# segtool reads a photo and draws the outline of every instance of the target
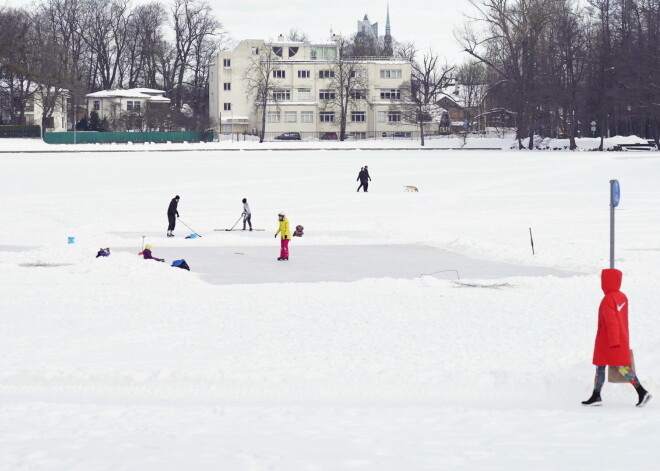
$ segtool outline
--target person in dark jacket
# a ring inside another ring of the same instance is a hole
[[[625,377],[637,391],[638,395],[637,407],[644,407],[652,397],[650,393],[643,388],[631,366],[631,355],[629,339],[628,318],[628,299],[620,290],[622,278],[622,272],[612,268],[602,270],[601,279],[602,289],[605,295],[599,307],[598,320],[598,326],[594,348],[593,363],[596,367],[593,395],[586,401],[581,402],[586,406],[599,406],[603,404],[600,393],[605,381],[605,365],[615,366],[619,373]]]
[[[368,182],[372,180],[371,179],[368,172],[368,167],[364,165],[359,173],[358,178],[360,182],[360,186],[358,187],[357,192],[359,192],[360,188],[364,188],[363,189],[364,192],[368,192]]]
[[[364,167],[361,167],[360,171],[356,180],[356,181],[360,181],[360,184],[357,190],[358,193],[362,187],[363,189],[364,184],[366,180],[365,176]]]
[[[180,217],[177,209],[178,203],[180,199],[179,195],[176,195],[171,201],[168,208],[167,213],[169,223],[168,228],[167,237],[174,237],[173,231],[175,227],[176,221],[176,217]]]

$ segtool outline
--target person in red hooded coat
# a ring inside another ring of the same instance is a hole
[[[625,294],[620,291],[622,279],[622,272],[614,268],[602,270],[601,279],[602,288],[605,295],[599,307],[598,320],[598,327],[595,342],[593,362],[596,367],[593,395],[586,401],[581,402],[586,406],[599,406],[603,404],[600,393],[605,381],[605,369],[606,365],[615,366],[618,370],[635,388],[639,397],[637,407],[643,407],[652,398],[651,394],[643,388],[631,366],[631,357],[629,340],[628,317],[628,300]]]

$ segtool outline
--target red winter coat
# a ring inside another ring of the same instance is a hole
[[[630,354],[628,320],[628,299],[620,290],[622,278],[622,272],[616,269],[603,269],[601,277],[602,288],[605,294],[599,308],[598,323],[593,359],[593,364],[599,366],[611,365],[616,366],[629,366],[631,362]]]

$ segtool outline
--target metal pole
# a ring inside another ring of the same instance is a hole
[[[615,208],[618,206],[620,198],[620,188],[618,180],[610,180],[610,268],[615,268]]]
[[[615,248],[615,208],[612,202],[610,202],[610,268],[614,268]]]

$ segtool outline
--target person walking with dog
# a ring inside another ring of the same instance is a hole
[[[167,237],[174,237],[173,231],[175,227],[176,222],[176,218],[179,217],[178,209],[177,209],[180,198],[177,194],[170,202],[167,212],[168,221],[169,225],[168,226]]]
[[[622,272],[613,268],[602,270],[601,279],[602,289],[605,295],[600,304],[598,315],[598,324],[593,357],[593,363],[596,367],[596,372],[592,396],[588,400],[581,402],[585,406],[602,406],[602,401],[600,393],[605,381],[605,367],[609,365],[614,367],[635,389],[638,394],[638,400],[637,407],[644,407],[652,397],[650,393],[643,388],[631,366],[631,354],[629,340],[628,315],[628,299],[620,290],[622,279]]]
[[[251,213],[249,205],[246,198],[243,198],[242,202],[243,204],[243,231],[247,230],[246,229],[246,222],[249,226],[249,231],[252,231],[251,217]]]
[[[289,257],[289,248],[288,248],[291,237],[289,226],[289,222],[284,212],[278,213],[279,227],[275,235],[276,239],[279,233],[281,237],[281,248],[280,257],[276,260],[281,261],[288,261]]]

